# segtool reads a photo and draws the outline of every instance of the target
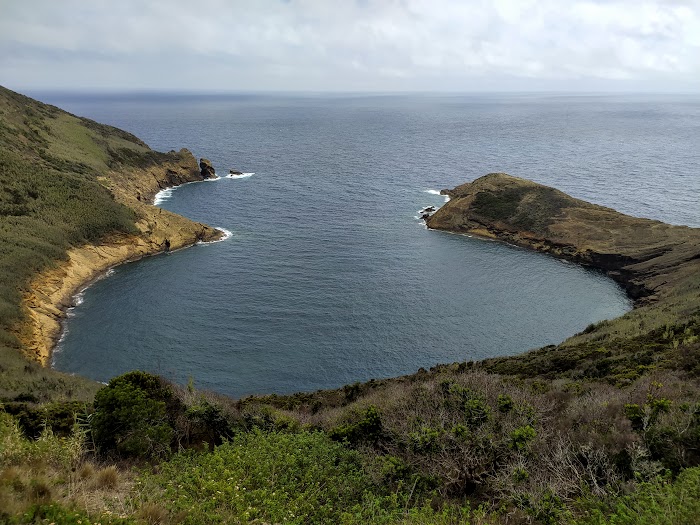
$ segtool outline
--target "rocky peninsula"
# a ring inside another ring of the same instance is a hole
[[[500,240],[545,253],[603,271],[621,285],[635,302],[635,312],[628,315],[642,321],[647,328],[667,322],[670,315],[657,315],[660,310],[672,315],[674,322],[686,320],[697,311],[700,294],[700,229],[666,224],[658,221],[628,216],[611,209],[576,199],[556,189],[502,173],[493,173],[446,191],[451,200],[425,220],[428,228]]]

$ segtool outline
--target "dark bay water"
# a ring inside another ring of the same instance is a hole
[[[497,170],[552,185],[576,196],[630,213],[682,224],[699,225],[700,102],[690,97],[412,96],[353,97],[193,96],[105,96],[75,97],[40,95],[43,99],[78,114],[127,129],[159,150],[187,147],[198,156],[209,157],[224,176],[230,167],[256,173],[250,177],[192,184],[175,189],[161,206],[230,231],[230,239],[119,267],[84,293],[81,305],[72,310],[54,360],[55,367],[103,380],[136,367],[158,372],[184,383],[191,375],[198,386],[237,396],[253,393],[289,392],[339,386],[350,382],[409,373],[435,364],[511,354],[562,340],[595,321],[620,315],[631,305],[619,288],[601,275],[558,260],[502,244],[426,230],[415,218],[420,207],[442,204],[443,198],[427,191],[453,186]]]

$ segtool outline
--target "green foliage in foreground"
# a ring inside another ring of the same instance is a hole
[[[147,478],[146,483],[154,483],[164,490],[164,499],[173,512],[186,511],[189,515],[184,523],[231,523],[256,519],[274,523],[338,523],[344,510],[359,502],[365,489],[371,485],[363,473],[359,455],[333,442],[320,433],[280,434],[255,431],[234,437],[232,441],[219,446],[211,453],[184,453],[161,465],[159,474]]]
[[[86,425],[75,424],[71,435],[62,438],[46,428],[36,440],[25,437],[13,416],[0,414],[0,523],[80,523],[84,524],[169,523],[201,524],[220,523],[241,523],[438,524],[478,523],[482,524],[571,523],[575,525],[602,525],[699,523],[700,467],[682,469],[674,482],[669,472],[643,483],[641,473],[624,485],[627,495],[615,497],[614,492],[573,501],[563,499],[550,490],[538,495],[536,488],[524,486],[538,475],[534,456],[520,464],[531,469],[517,469],[524,491],[511,498],[442,498],[437,491],[419,489],[416,477],[398,481],[381,476],[385,471],[366,441],[355,451],[320,431],[277,432],[255,428],[246,431],[239,426],[233,438],[210,450],[181,452],[137,475],[127,463],[118,468],[99,466],[100,456],[94,455]],[[160,378],[139,372],[122,375],[114,384],[132,387],[140,383],[141,394],[151,400],[175,395]],[[529,442],[541,438],[524,426],[520,432],[510,432],[516,452],[519,437]],[[518,396],[500,394],[497,398],[508,413],[512,412],[508,397],[518,406]],[[363,414],[369,419],[382,418],[374,407]],[[660,412],[659,425],[673,414]],[[655,406],[659,396],[648,396],[647,402]],[[476,509],[474,501],[491,501]],[[121,493],[119,501],[110,498],[113,492]],[[417,465],[414,452],[406,458]],[[435,449],[426,451],[436,461]],[[387,430],[396,424],[387,419]],[[124,431],[134,433],[133,426]],[[125,391],[111,388],[112,393]]]
[[[90,516],[86,513],[78,509],[68,508],[62,505],[53,503],[55,504],[37,504],[33,505],[25,512],[17,516],[8,518],[7,525],[21,525],[48,524],[50,523],[64,525],[125,525],[139,523],[133,519],[129,518],[120,518],[116,516],[105,514],[96,517]]]
[[[321,432],[300,432],[295,435],[257,430],[237,435],[233,440],[215,448],[213,452],[180,454],[158,467],[158,474],[147,475],[139,482],[146,493],[163,493],[158,502],[166,506],[170,515],[180,515],[186,524],[245,523],[349,524],[362,523],[439,523],[467,523],[470,517],[486,516],[481,510],[473,511],[457,506],[449,506],[437,511],[412,499],[410,493],[399,492],[388,495],[367,476],[360,454],[334,442]]]
[[[603,504],[598,500],[591,500],[584,504],[582,510],[587,516],[574,521],[574,525],[685,525],[700,524],[700,468],[691,468],[682,472],[674,482],[659,478],[651,482],[640,484],[635,492],[629,495],[623,496]]]

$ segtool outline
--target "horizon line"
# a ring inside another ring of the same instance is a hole
[[[123,88],[109,89],[92,87],[80,88],[12,88],[3,86],[19,93],[36,93],[58,95],[134,95],[203,96],[333,96],[391,96],[414,95],[448,96],[471,95],[539,95],[580,96],[639,95],[700,95],[697,91],[643,90],[571,90],[549,89],[511,90],[358,90],[278,90],[273,89],[243,90],[181,89],[155,88]]]

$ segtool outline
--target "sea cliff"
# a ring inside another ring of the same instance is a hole
[[[117,200],[136,211],[138,233],[134,235],[110,235],[96,243],[90,243],[69,249],[66,261],[37,275],[31,282],[30,291],[24,297],[23,304],[26,314],[25,321],[18,332],[25,351],[45,365],[49,363],[51,352],[61,333],[61,323],[67,308],[72,305],[74,294],[112,267],[148,256],[164,252],[167,239],[169,251],[193,245],[197,242],[217,240],[224,234],[219,230],[156,207],[149,203],[159,190],[185,183],[203,180],[194,157],[188,150],[181,150],[176,161],[164,162],[145,168],[111,173],[105,181]]]
[[[111,267],[146,256],[220,238],[223,232],[153,206],[153,197],[162,189],[215,177],[214,169],[208,160],[197,161],[191,152],[185,149],[163,153],[152,150],[142,141],[128,132],[83,118],[0,87],[0,237],[4,250],[1,258],[0,295],[2,315],[0,319],[0,343],[21,349],[25,355],[46,365],[61,328],[61,321],[76,292]]]
[[[673,314],[673,322],[685,321],[697,311],[700,288],[700,229],[670,225],[657,221],[629,216],[611,209],[576,199],[556,189],[502,173],[492,173],[446,192],[451,200],[425,221],[429,228],[496,239],[545,253],[603,271],[623,286],[637,307],[628,317],[645,318],[646,329],[669,321],[669,315],[658,315],[660,310]]]

